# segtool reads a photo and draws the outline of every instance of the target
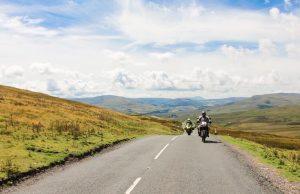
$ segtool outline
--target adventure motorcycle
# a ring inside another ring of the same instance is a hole
[[[203,121],[202,121],[199,126],[198,129],[198,135],[202,138],[202,142],[206,143],[205,142],[207,137],[208,137],[209,127],[207,122]]]
[[[191,123],[187,123],[185,127],[185,129],[188,135],[192,135],[191,134],[194,128],[192,124]]]

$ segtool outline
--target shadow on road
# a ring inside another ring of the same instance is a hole
[[[206,139],[205,143],[223,143],[219,141],[207,140]]]

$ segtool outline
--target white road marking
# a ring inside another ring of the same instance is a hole
[[[136,186],[140,181],[142,178],[140,177],[139,176],[127,190],[125,193],[126,194],[130,194]]]
[[[159,157],[162,153],[169,145],[169,143],[155,156],[154,160],[155,158],[155,160],[159,158]]]
[[[172,138],[171,141],[173,141],[179,136],[176,136]]]
[[[142,178],[140,177],[139,176],[127,190],[125,193],[126,194],[130,194],[136,186],[141,180]],[[165,145],[155,157],[154,160],[155,158],[155,160],[159,158],[159,157],[163,152],[169,145],[169,143],[166,145]],[[171,142],[175,140],[178,136],[176,136],[172,138],[171,141]],[[149,168],[151,167],[147,167],[147,170],[151,169]]]

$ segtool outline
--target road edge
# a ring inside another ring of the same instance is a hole
[[[138,139],[138,137],[135,137],[131,138],[127,138],[115,141],[109,144],[103,144],[88,151],[80,155],[70,155],[68,156],[64,159],[60,161],[54,162],[47,166],[42,167],[18,174],[19,175],[10,179],[2,180],[0,182],[0,193],[1,193],[8,189],[19,185],[28,180],[36,178],[45,174],[59,167],[65,167],[72,164],[91,157],[97,154],[102,154],[113,150],[119,147],[122,143],[127,143],[135,139]]]
[[[241,162],[246,165],[246,166],[257,179],[258,182],[265,188],[267,192],[274,193],[280,193],[299,194],[300,192],[300,184],[296,183],[293,183],[289,181],[285,178],[283,177],[271,166],[258,161],[258,159],[249,153],[245,150],[242,149],[237,146],[223,140],[218,137],[217,138],[217,139],[223,142],[225,146],[235,154],[239,160]]]

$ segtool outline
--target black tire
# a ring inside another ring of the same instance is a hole
[[[190,135],[192,131],[190,129],[186,129],[186,133],[189,135]]]
[[[206,136],[202,136],[202,142],[205,143],[206,141]]]

